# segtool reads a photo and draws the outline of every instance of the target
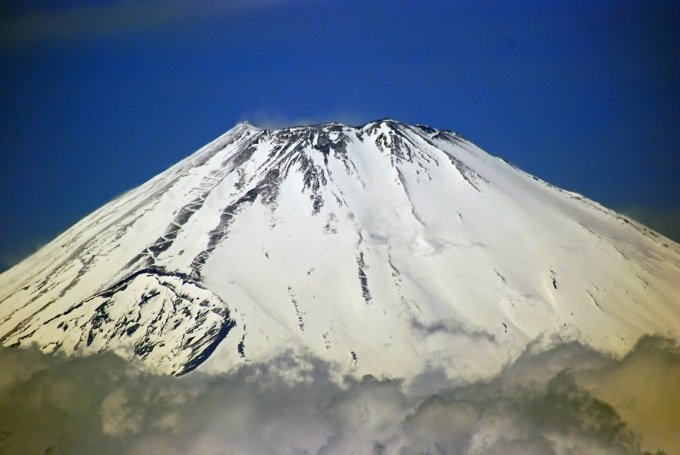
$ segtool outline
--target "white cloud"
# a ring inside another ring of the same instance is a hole
[[[256,110],[256,111],[242,115],[242,119],[248,121],[261,128],[272,129],[278,129],[291,126],[312,125],[320,124],[330,122],[342,123],[346,125],[357,126],[376,119],[369,116],[353,112],[341,111],[334,111],[326,115],[304,116],[297,117],[288,115],[278,112],[272,112],[265,110]]]
[[[675,430],[680,424],[680,399],[675,386],[680,380],[680,345],[664,338],[645,338],[624,359],[614,359],[574,342],[557,344],[540,352],[528,351],[491,381],[459,385],[443,384],[439,372],[422,372],[436,377],[436,389],[427,391],[422,380],[417,393],[401,380],[367,377],[335,383],[323,361],[286,355],[272,365],[249,366],[229,375],[210,376],[197,372],[180,378],[149,375],[111,354],[84,358],[47,357],[35,351],[0,349],[0,450],[4,453],[151,453],[193,453],[302,454],[367,453],[554,454],[571,453],[632,454],[663,448],[669,453],[680,450]],[[304,370],[295,382],[278,374],[282,367]]]

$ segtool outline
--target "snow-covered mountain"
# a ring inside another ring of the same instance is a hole
[[[338,372],[410,377],[429,368],[443,368],[451,377],[474,378],[496,373],[504,363],[518,356],[532,340],[566,332],[600,350],[623,354],[643,333],[680,337],[680,246],[637,223],[575,193],[558,189],[488,154],[453,132],[381,119],[356,128],[334,123],[266,131],[244,122],[153,179],[100,208],[26,260],[0,275],[0,339],[5,346],[39,345],[45,352],[88,353],[112,350],[127,358],[137,358],[153,370],[180,375],[199,367],[207,371],[228,371],[246,362],[265,361],[287,350],[310,353],[332,363]]]

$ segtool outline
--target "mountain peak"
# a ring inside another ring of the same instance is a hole
[[[242,128],[256,130],[260,130],[260,128],[256,126],[248,120],[242,120],[235,125],[234,128]]]

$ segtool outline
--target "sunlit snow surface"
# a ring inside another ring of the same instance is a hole
[[[327,361],[333,373],[411,379],[427,369],[440,369],[452,380],[473,380],[493,376],[524,351],[528,343],[557,334],[606,353],[625,354],[643,334],[680,337],[680,245],[578,194],[558,189],[490,155],[455,133],[383,120],[356,127],[334,124],[262,130],[244,122],[155,178],[100,208],[25,261],[0,275],[0,338],[4,346],[38,345],[44,352],[85,353],[112,351],[125,358],[139,360],[152,371],[181,375],[198,368],[205,372],[226,372],[295,351]]]

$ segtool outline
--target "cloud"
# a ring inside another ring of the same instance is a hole
[[[89,357],[46,356],[35,350],[0,349],[0,453],[165,453],[330,454],[341,453],[570,454],[574,453],[635,454],[662,448],[675,454],[680,448],[676,434],[680,417],[677,384],[680,380],[680,345],[666,338],[642,338],[628,355],[618,360],[575,342],[560,343],[537,351],[535,345],[491,380],[444,387],[431,390],[413,393],[403,380],[368,376],[335,381],[328,364],[311,357],[289,353],[267,364],[250,364],[231,374],[209,375],[196,372],[180,378],[152,375],[111,354]]]
[[[238,12],[242,10],[266,7],[289,3],[294,0],[211,0],[198,3],[188,0],[119,0],[110,2],[82,2],[66,7],[46,7],[30,9],[15,13],[4,14],[0,23],[0,49],[16,49],[54,40],[89,39],[102,36],[109,36],[135,30],[154,28],[177,23],[189,22],[208,17]]]
[[[680,371],[680,351],[678,343],[667,339],[646,337],[640,340],[636,347],[621,362],[611,362],[598,369],[591,371],[586,370],[577,375],[577,382],[588,390],[596,397],[611,404],[615,408],[631,430],[640,435],[643,446],[648,450],[652,450],[657,446],[662,447],[668,453],[680,453]]]
[[[445,320],[438,320],[428,324],[412,318],[409,322],[412,329],[427,336],[433,335],[439,333],[444,333],[452,335],[459,335],[468,338],[477,339],[481,341],[486,341],[490,343],[497,343],[495,336],[490,333],[480,329],[466,327],[464,324],[459,321],[451,319]]]
[[[376,119],[370,116],[354,112],[340,111],[333,112],[326,115],[300,116],[292,116],[277,112],[271,112],[267,110],[255,110],[257,111],[242,116],[242,120],[246,120],[261,128],[272,129],[278,129],[292,126],[311,125],[315,125],[330,122],[336,122],[352,126],[357,126]]]

